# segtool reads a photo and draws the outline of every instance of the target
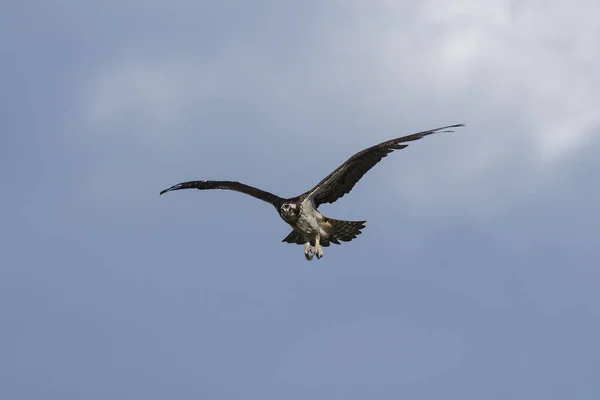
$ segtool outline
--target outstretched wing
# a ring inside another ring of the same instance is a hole
[[[254,187],[233,181],[212,181],[203,180],[199,181],[191,181],[180,183],[160,192],[160,195],[170,191],[185,189],[197,189],[201,190],[216,189],[232,190],[243,193],[272,204],[277,207],[277,206],[283,199],[273,194]]]
[[[368,171],[391,152],[395,150],[406,148],[408,145],[402,143],[418,140],[424,137],[435,133],[446,132],[451,132],[450,128],[462,127],[465,124],[456,124],[413,134],[384,142],[366,149],[354,155],[320,182],[320,183],[310,190],[301,196],[312,197],[316,206],[325,203],[332,203],[351,191],[354,186],[364,175]]]

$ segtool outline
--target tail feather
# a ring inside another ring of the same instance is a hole
[[[327,222],[331,225],[328,230],[329,236],[327,239],[321,237],[320,245],[324,247],[329,247],[330,243],[341,244],[340,241],[347,242],[352,240],[362,233],[361,231],[365,226],[366,221],[345,221],[327,218]],[[284,242],[301,245],[306,243],[306,239],[300,233],[293,229],[292,232],[281,241]],[[312,246],[316,245],[314,239],[310,241]]]
[[[328,222],[331,224],[332,228],[331,228],[329,241],[333,243],[340,244],[339,241],[349,242],[355,238],[362,233],[361,231],[365,226],[366,221],[347,221],[339,220],[328,218]]]

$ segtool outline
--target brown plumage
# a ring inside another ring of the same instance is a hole
[[[356,153],[310,190],[296,197],[286,199],[260,189],[234,181],[191,181],[180,183],[160,192],[161,195],[169,191],[173,191],[192,188],[201,190],[214,189],[221,189],[237,191],[251,196],[272,204],[278,211],[281,218],[293,228],[292,232],[285,238],[283,242],[305,245],[305,257],[309,260],[316,254],[319,259],[323,254],[321,247],[327,247],[331,243],[340,244],[340,241],[348,242],[357,237],[365,226],[365,221],[343,221],[325,217],[316,209],[323,203],[332,203],[351,191],[358,181],[372,168],[391,152],[409,147],[407,143],[418,140],[434,133],[453,132],[449,129],[465,126],[463,123],[420,132],[383,142]],[[313,252],[311,245],[315,248]]]
[[[203,180],[201,181],[191,181],[180,183],[160,192],[160,195],[170,191],[193,188],[194,189],[204,190],[209,189],[216,189],[231,190],[243,193],[272,204],[275,206],[280,203],[283,199],[273,194],[251,186],[234,181],[209,181]]]
[[[399,138],[386,141],[361,151],[351,157],[326,177],[313,188],[302,196],[312,196],[317,207],[321,204],[326,203],[332,203],[351,191],[357,182],[374,166],[391,152],[409,147],[405,143],[421,139],[426,136],[436,133],[451,132],[450,128],[462,127],[465,124],[457,124],[431,130],[424,131]]]

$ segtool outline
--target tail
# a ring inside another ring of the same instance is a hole
[[[327,222],[331,225],[329,232],[329,236],[328,240],[333,243],[340,244],[339,240],[340,241],[348,242],[352,240],[357,237],[365,226],[366,221],[346,221],[327,218]]]
[[[329,243],[340,244],[340,240],[346,242],[350,241],[360,234],[365,225],[366,221],[345,221],[326,218],[325,222],[330,225],[327,230],[330,236],[326,239],[322,237],[320,243],[323,247],[327,247],[331,244]],[[300,233],[295,230],[293,230],[287,237],[282,240],[282,242],[293,243],[301,245],[305,244],[306,240]],[[313,247],[315,245],[315,241],[313,240],[310,242]]]

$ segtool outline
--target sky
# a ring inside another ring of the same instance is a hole
[[[3,189],[0,199],[0,397],[4,399],[350,399],[597,399],[600,395],[600,253],[598,246],[600,190],[600,25],[600,3],[594,0],[565,1],[384,0],[224,1],[25,1],[7,0],[0,5],[0,177]],[[468,125],[452,133],[429,136],[382,160],[340,201],[320,207],[324,216],[368,222],[361,236],[349,243],[328,247],[322,260],[305,261],[302,246],[280,243],[290,230],[271,206],[236,192],[184,190],[159,196],[159,191],[179,182],[197,179],[237,180],[289,198],[306,191],[354,153],[388,139],[459,122]]]

